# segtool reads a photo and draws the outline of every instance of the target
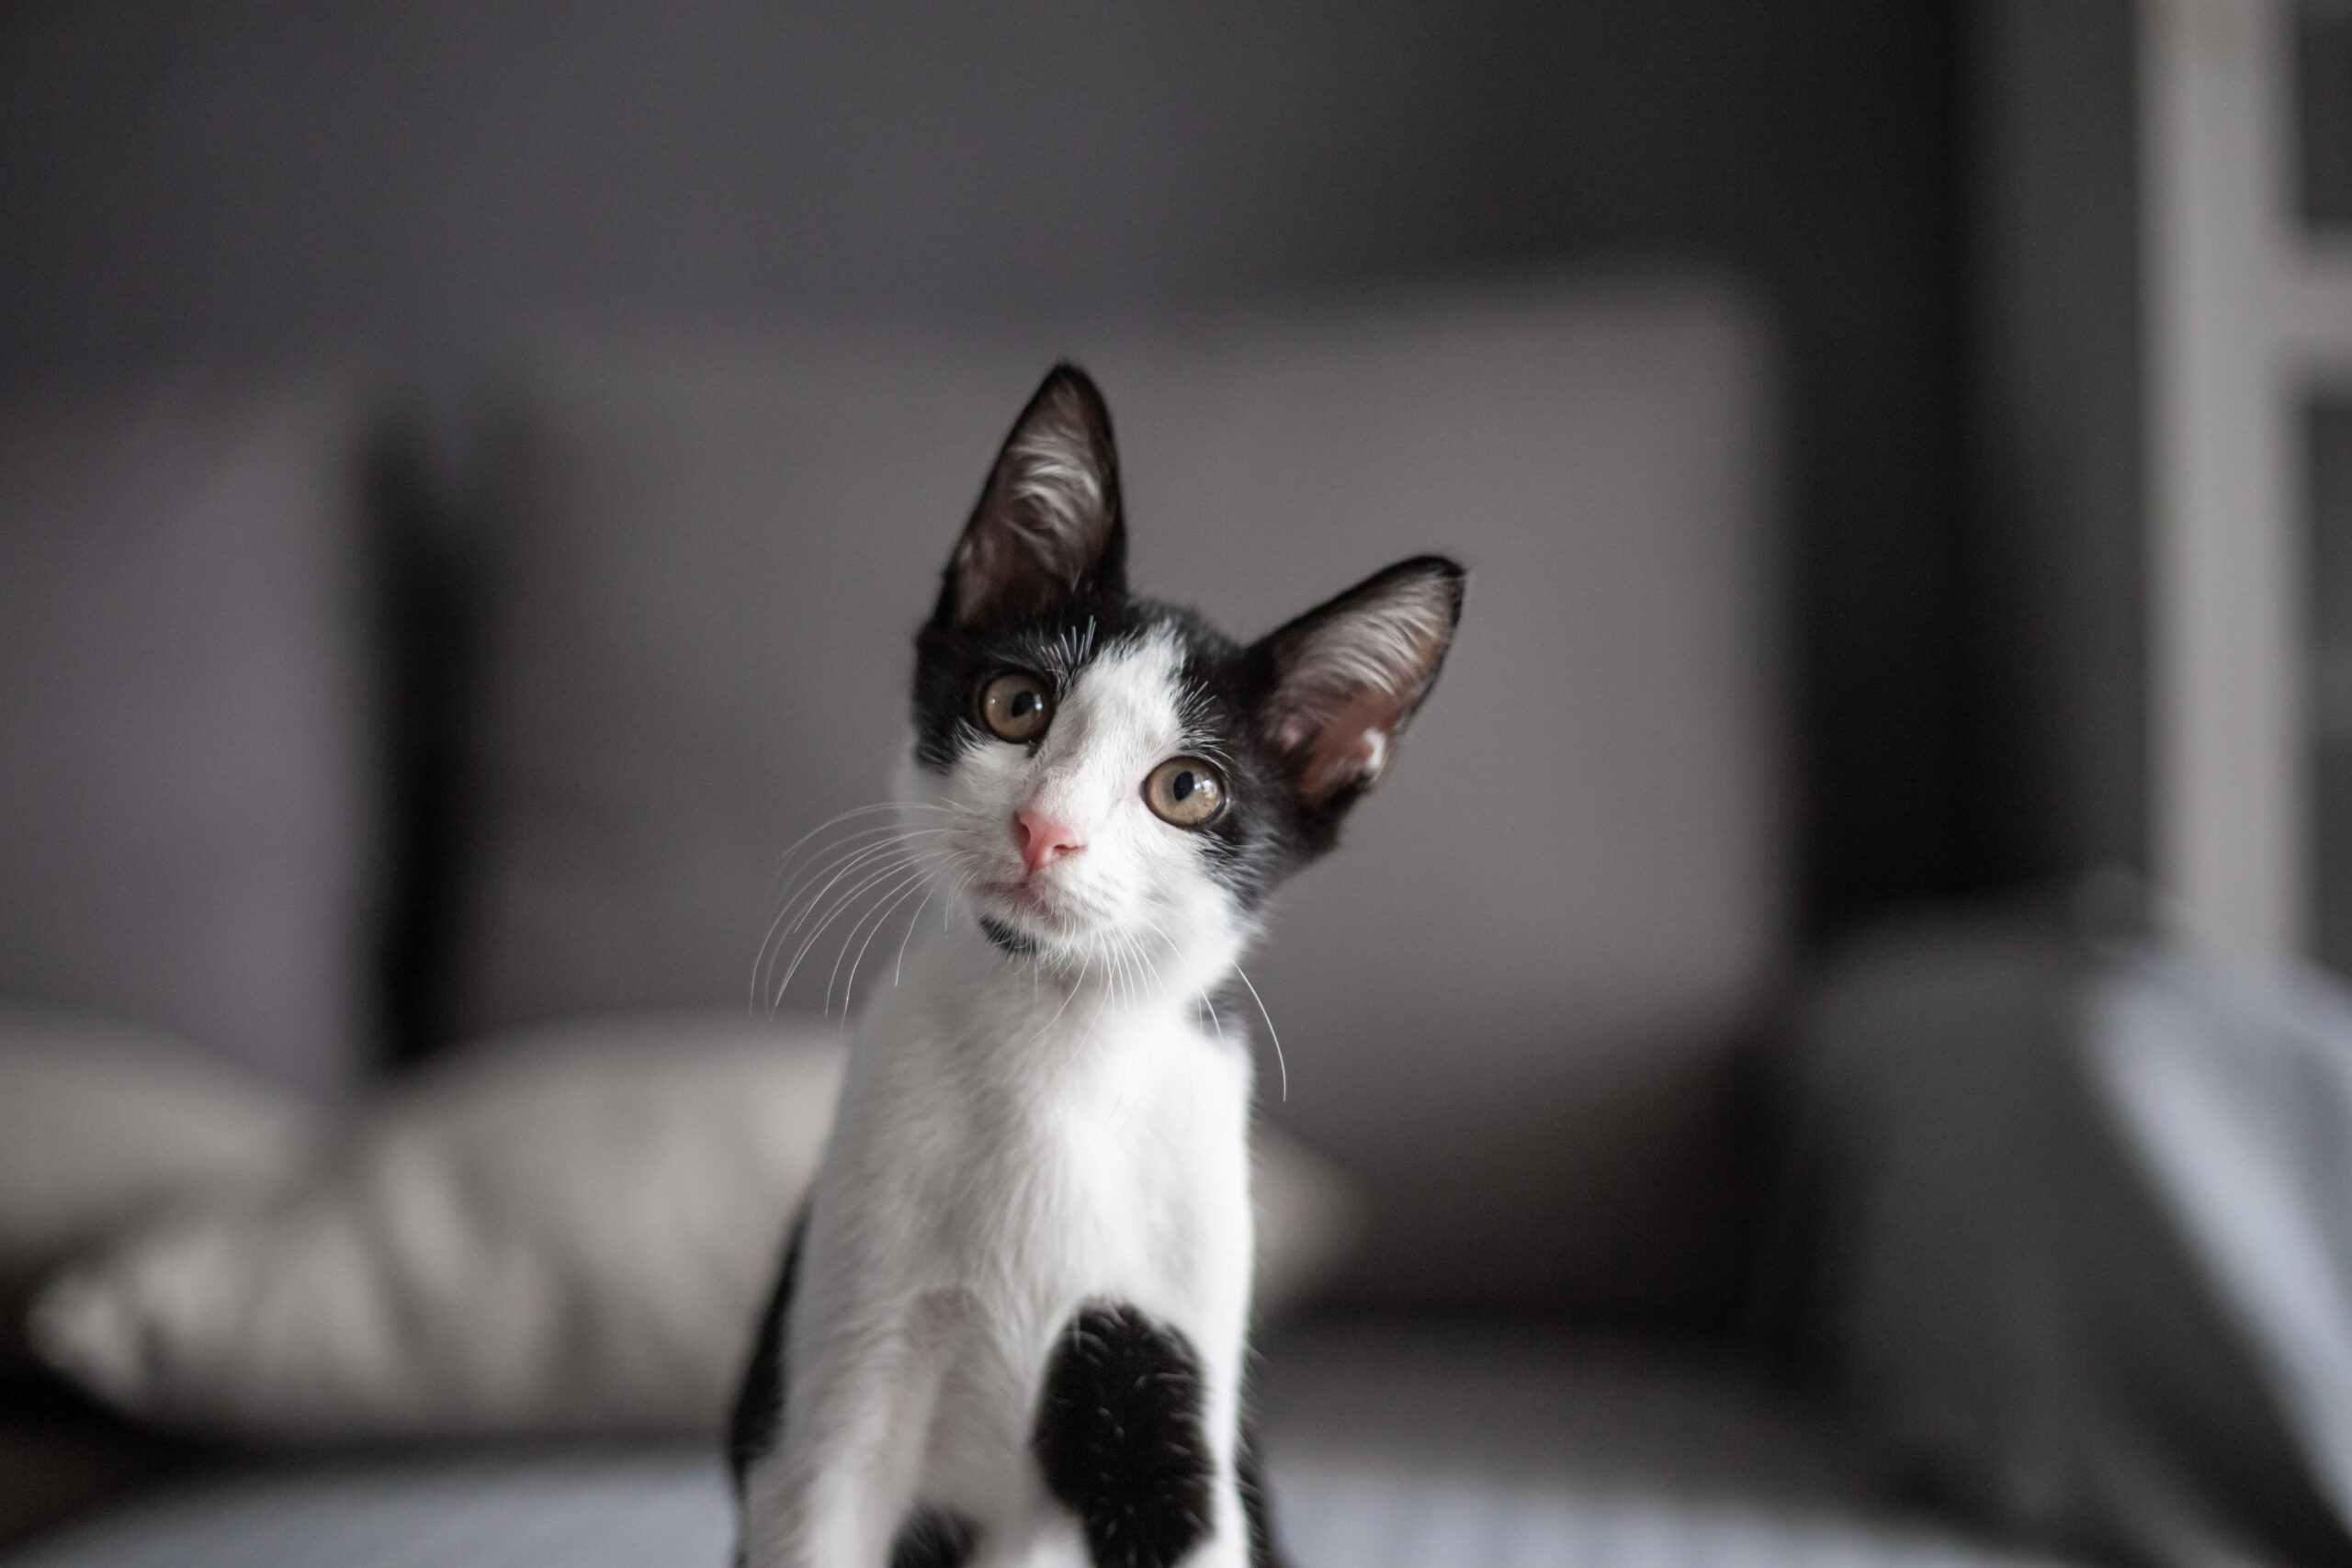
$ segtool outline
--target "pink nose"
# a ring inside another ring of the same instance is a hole
[[[1023,858],[1026,871],[1033,873],[1057,859],[1080,851],[1086,846],[1075,829],[1048,817],[1034,807],[1023,807],[1015,814],[1016,835],[1021,842]]]

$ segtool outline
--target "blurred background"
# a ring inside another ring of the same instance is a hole
[[[1159,5],[19,4],[0,10],[0,1290],[10,1313],[0,1534],[55,1564],[190,1557],[188,1515],[109,1511],[172,1477],[232,1561],[357,1561],[460,1491],[564,1510],[617,1563],[727,1538],[702,1439],[821,1131],[838,1053],[833,989],[764,990],[762,931],[802,919],[786,846],[882,788],[915,620],[1004,426],[1056,356],[1093,368],[1121,424],[1142,583],[1250,636],[1406,552],[1457,550],[1478,580],[1458,653],[1398,774],[1292,897],[1254,974],[1286,1053],[1264,1161],[1269,1438],[1306,1564],[1608,1559],[2031,1552],[2131,1562],[2352,1562],[2352,10],[2335,0],[1601,0]],[[902,930],[882,884],[818,952]],[[301,1549],[235,1535],[307,1508],[322,1533]],[[319,1515],[323,1473],[377,1512]],[[533,1444],[659,1438],[629,1458]],[[639,1299],[663,1270],[711,1289]],[[429,1202],[399,1168],[454,1172]]]

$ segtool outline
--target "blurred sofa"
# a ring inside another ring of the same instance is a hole
[[[1139,583],[1247,634],[1415,549],[1460,553],[1476,575],[1464,636],[1403,769],[1359,815],[1345,852],[1301,880],[1251,966],[1267,1111],[1346,1169],[1362,1196],[1360,1246],[1329,1296],[1352,1305],[1555,1312],[1668,1328],[1720,1318],[1734,1295],[1752,1191],[1741,1161],[1732,1060],[1780,985],[1791,946],[1772,343],[1741,295],[1706,282],[1593,279],[1102,332],[1080,343],[823,329],[558,337],[434,402],[351,374],[175,371],[20,388],[0,420],[0,999],[150,1025],[222,1064],[330,1101],[407,1060],[502,1029],[646,1010],[744,1009],[778,855],[808,828],[878,797],[902,727],[909,636],[1004,424],[1054,356],[1080,356],[1106,386],[1122,434]]]
[[[826,328],[571,333],[426,400],[352,374],[174,374],[20,389],[0,415],[0,1017],[135,1030],[195,1076],[149,1090],[143,1134],[51,1134],[52,1156],[0,1166],[0,1292],[17,1310],[55,1270],[287,1177],[199,1191],[225,1162],[168,1129],[229,1124],[255,1168],[287,1095],[324,1108],[304,1159],[347,1183],[436,1156],[434,1137],[367,1141],[407,1084],[514,1034],[590,1039],[611,1020],[847,1012],[829,949],[780,995],[762,961],[779,858],[805,831],[879,797],[903,722],[910,635],[1003,427],[1052,358],[1078,356],[1103,383],[1118,423],[1139,584],[1247,635],[1408,552],[1442,547],[1469,561],[1475,584],[1454,659],[1394,775],[1355,816],[1343,852],[1299,879],[1250,964],[1263,1113],[1344,1173],[1354,1246],[1306,1311],[1270,1326],[1263,1399],[1301,1562],[1925,1561],[2001,1554],[1903,1510],[1882,1460],[1928,1453],[1947,1498],[2013,1454],[1999,1438],[1895,1447],[1948,1398],[1931,1376],[1843,1426],[1777,1378],[1751,1328],[1766,1305],[1817,1365],[1909,1369],[1941,1321],[1888,1340],[1870,1281],[1903,1280],[1919,1230],[1824,1222],[1816,1116],[1883,1063],[2036,1035],[1996,1009],[1965,1030],[1953,994],[2070,1017],[2071,993],[1932,958],[1865,959],[1795,1015],[1776,370],[1771,332],[1741,294],[1705,280],[1586,278],[1099,331],[1078,342]],[[404,1406],[395,1451],[250,1442],[256,1427],[96,1387],[166,1427],[107,1415],[15,1359],[0,1421],[0,1536],[14,1540],[144,1490],[152,1497],[35,1547],[26,1563],[248,1561],[265,1538],[288,1561],[677,1561],[678,1541],[724,1543],[725,1494],[691,1423],[591,1401],[557,1436],[663,1448],[515,1449],[533,1431]],[[1973,1511],[2098,1551],[2149,1554],[2089,1506],[2038,1516],[1978,1485]],[[1876,1217],[1910,1168],[1882,1159],[1830,1184]],[[1789,1017],[1768,1097],[1754,1094],[1761,1041]],[[440,1450],[434,1438],[495,1431],[504,1447]],[[107,1170],[127,1143],[142,1176]]]
[[[1050,342],[918,342],[841,333],[567,338],[492,379],[451,493],[386,517],[381,402],[353,383],[136,387],[17,416],[7,434],[9,669],[0,735],[7,812],[0,995],[124,1014],[316,1093],[349,1085],[383,1052],[387,999],[426,1042],[614,1010],[743,1005],[778,855],[808,828],[879,797],[902,728],[909,637],[1007,418],[1057,353],[1079,353],[1109,389],[1126,456],[1138,581],[1247,633],[1416,548],[1461,553],[1477,581],[1460,647],[1404,769],[1366,807],[1345,852],[1302,878],[1251,969],[1290,1077],[1267,1110],[1354,1171],[1375,1201],[1351,1298],[1690,1316],[1728,1300],[1741,1198],[1729,1151],[1724,1062],[1780,981],[1791,945],[1771,365],[1768,334],[1736,294],[1705,285],[1600,282]],[[427,714],[400,686],[421,658],[395,637],[470,649]],[[415,753],[439,737],[447,818],[420,846]],[[384,936],[424,919],[432,951],[386,998]],[[432,570],[471,625],[395,614]],[[406,858],[438,856],[424,888]]]
[[[1741,1194],[1730,1154],[1726,1061],[1779,983],[1791,943],[1769,336],[1737,295],[1702,284],[1592,283],[1103,333],[1084,344],[934,344],[810,333],[785,342],[611,337],[556,344],[513,381],[466,871],[458,896],[452,1031],[462,1035],[596,1010],[743,1002],[779,853],[820,822],[882,798],[904,728],[909,639],[1008,418],[1057,352],[1081,357],[1105,387],[1118,427],[1137,586],[1252,636],[1395,558],[1434,547],[1466,558],[1476,580],[1462,637],[1403,766],[1351,822],[1346,847],[1290,887],[1251,962],[1266,1110],[1363,1182],[1372,1216],[1345,1292],[1359,1302],[1577,1309],[1656,1318],[1701,1315],[1729,1299]],[[830,999],[805,979],[782,1002],[819,1010]]]

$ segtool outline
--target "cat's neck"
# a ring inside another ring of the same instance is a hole
[[[1229,947],[1197,949],[1126,947],[1069,956],[1005,951],[967,914],[935,922],[918,937],[892,978],[899,987],[915,987],[933,1001],[1012,1028],[1044,1029],[1055,1034],[1130,1029],[1141,1023],[1170,1021],[1193,1023],[1215,1011],[1213,998],[1233,974],[1238,952]]]

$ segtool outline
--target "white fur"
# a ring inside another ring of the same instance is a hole
[[[910,766],[900,784],[947,908],[921,919],[896,985],[879,987],[861,1021],[831,1143],[819,1177],[786,1348],[786,1393],[780,1444],[747,1477],[743,1542],[751,1568],[882,1568],[897,1529],[917,1502],[955,1508],[981,1526],[976,1568],[1086,1563],[1077,1521],[1047,1494],[1030,1449],[1043,1377],[1060,1332],[1081,1303],[1127,1303],[1184,1333],[1202,1359],[1216,1484],[1211,1532],[1186,1561],[1193,1568],[1244,1568],[1248,1533],[1232,1471],[1252,1251],[1247,1147],[1251,1068],[1241,1042],[1219,1039],[1204,998],[1238,958],[1249,923],[1205,867],[1199,838],[1150,814],[1141,785],[1160,761],[1204,748],[1184,727],[1173,643],[1150,639],[1106,652],[1076,678],[1037,750],[984,740],[944,779]],[[1078,829],[1085,847],[1042,868],[1023,894],[1013,813],[1027,805]],[[983,912],[1039,943],[1035,957],[1013,959],[989,942],[976,922]]]

